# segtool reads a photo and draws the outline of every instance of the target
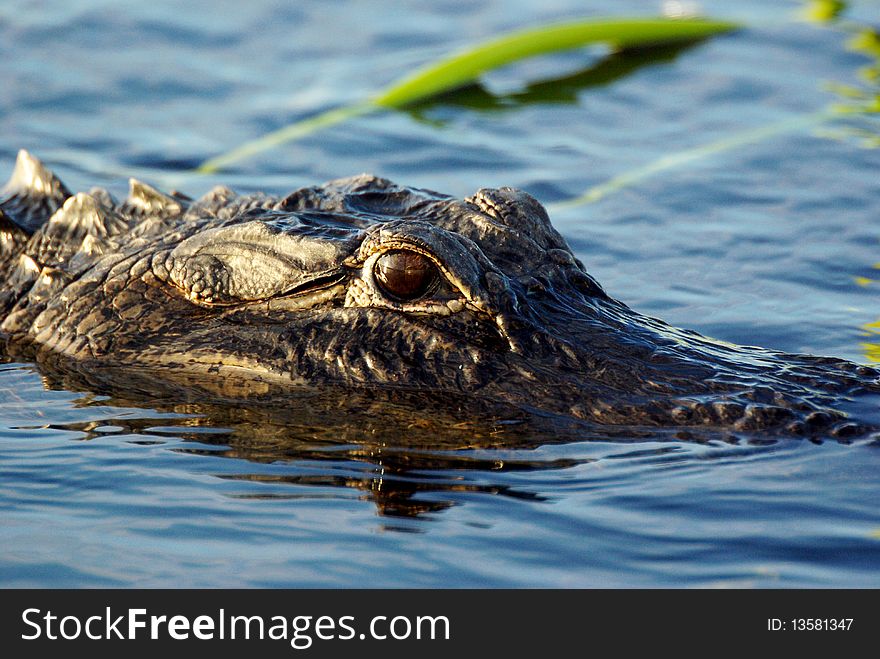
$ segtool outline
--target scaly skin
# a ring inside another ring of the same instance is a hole
[[[606,294],[577,260],[538,202],[524,192],[508,188],[481,190],[465,201],[364,175],[298,190],[285,197],[241,196],[219,187],[195,202],[180,194],[166,195],[133,180],[129,197],[120,204],[101,188],[74,196],[32,156],[21,151],[13,176],[0,197],[0,280],[0,329],[11,351],[63,359],[84,369],[107,367],[158,369],[176,378],[252,383],[253,390],[323,386],[366,390],[393,389],[478,399],[605,426],[696,427],[843,437],[872,433],[876,420],[870,402],[880,389],[876,370],[837,359],[787,354],[718,342],[641,315]],[[415,276],[416,293],[396,296],[381,282],[390,253],[426,272],[424,281]]]

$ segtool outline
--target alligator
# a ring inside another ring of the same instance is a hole
[[[322,386],[354,391],[419,392],[456,406],[460,400],[494,401],[531,414],[569,419],[600,427],[709,428],[846,440],[875,434],[880,421],[880,374],[874,368],[835,358],[795,354],[725,343],[641,314],[604,292],[551,223],[544,207],[526,192],[511,188],[481,189],[465,200],[363,174],[293,191],[288,195],[240,194],[219,186],[197,200],[131,179],[129,197],[119,202],[102,187],[74,195],[36,158],[22,150],[0,198],[0,331],[7,354],[24,355],[38,363],[61,360],[79,372],[112,373],[114,368],[154,374],[156,381],[239,383],[230,397],[271,390],[276,397]]]

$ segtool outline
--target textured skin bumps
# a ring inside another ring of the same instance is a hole
[[[878,373],[871,368],[840,360],[729,345],[639,314],[603,291],[552,225],[543,207],[527,193],[509,188],[483,189],[465,201],[362,174],[282,195],[239,195],[222,186],[195,200],[132,180],[127,198],[119,203],[102,188],[74,195],[36,159],[22,151],[12,177],[0,195],[0,331],[9,350],[43,360],[62,357],[74,368],[97,369],[105,366],[164,370],[176,377],[252,382],[252,387],[237,386],[235,395],[266,391],[266,386],[406,390],[457,400],[468,397],[605,426],[707,428],[847,438],[871,433],[877,422]],[[400,253],[427,278],[414,295],[394,296],[376,275],[386,256]]]

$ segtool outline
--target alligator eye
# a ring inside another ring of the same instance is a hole
[[[382,291],[391,298],[403,301],[411,301],[423,296],[437,281],[439,276],[436,266],[426,257],[416,252],[410,251],[391,251],[384,254],[376,261],[373,271],[375,280]]]

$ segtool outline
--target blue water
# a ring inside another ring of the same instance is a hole
[[[196,195],[221,182],[239,190],[284,191],[363,171],[465,197],[479,187],[513,185],[538,195],[589,270],[611,294],[641,311],[727,341],[869,361],[872,354],[866,326],[880,317],[880,188],[877,119],[857,114],[848,121],[789,130],[666,168],[582,206],[563,203],[599,184],[663,158],[769,125],[795,121],[844,100],[830,83],[856,86],[877,93],[863,72],[878,61],[848,46],[852,26],[877,25],[877,2],[851,2],[843,23],[817,25],[793,19],[802,2],[702,2],[705,14],[746,22],[748,29],[677,52],[623,61],[630,68],[611,81],[586,83],[581,73],[609,62],[601,48],[525,62],[487,76],[482,89],[413,110],[360,116],[207,177],[188,172],[199,162],[292,121],[369,96],[415,66],[507,30],[571,17],[655,13],[660,5],[641,2],[407,2],[382,7],[374,3],[8,1],[0,7],[0,166],[10,170],[17,150],[25,147],[50,165],[73,190],[102,185],[123,197],[129,175]],[[47,377],[30,364],[0,364],[0,586],[498,586],[879,587],[880,583],[880,450],[877,442],[713,441],[703,444],[639,438],[538,437],[513,444],[484,441],[443,449],[331,428],[295,431],[261,417],[232,416],[181,401],[114,398]],[[566,98],[538,94],[542,80],[578,79]]]

